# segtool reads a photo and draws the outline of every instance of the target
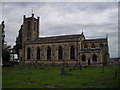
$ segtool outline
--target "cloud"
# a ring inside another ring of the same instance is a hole
[[[43,0],[45,1],[41,0],[29,0],[29,2],[118,2],[120,0],[83,0],[85,1],[81,0]],[[14,0],[5,0],[2,2],[28,2],[28,0],[16,0],[18,1]]]
[[[42,2],[38,3],[34,2],[34,3],[27,2],[23,3],[18,2],[14,3],[11,2],[11,3],[4,2],[3,5],[2,9],[3,9],[2,13],[3,17],[3,20],[5,20],[6,28],[6,39],[8,43],[12,45],[12,43],[15,44],[15,39],[18,34],[18,30],[20,29],[20,26],[23,22],[23,15],[26,15],[26,17],[30,17],[33,9],[34,13],[35,13],[35,17],[40,16],[41,21],[40,24],[40,36],[55,36],[60,35],[77,34],[82,32],[83,29],[86,38],[102,38],[106,36],[107,33],[109,36],[110,53],[111,57],[117,57],[118,47],[117,49],[118,43],[117,44],[118,37],[117,32],[118,34],[118,7],[117,2],[93,2],[58,2],[60,3],[54,2],[55,3],[47,2]],[[112,44],[115,43],[114,45]]]

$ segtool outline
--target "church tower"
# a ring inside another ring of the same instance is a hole
[[[27,19],[25,15],[23,17],[23,25],[22,32],[23,36],[22,39],[22,43],[25,44],[25,43],[35,39],[35,38],[39,38],[39,17],[35,18],[33,12],[31,17],[27,17]]]

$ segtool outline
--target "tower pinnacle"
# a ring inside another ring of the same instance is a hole
[[[106,39],[108,39],[108,34],[106,34]]]
[[[82,29],[82,33],[83,35],[83,31]]]
[[[32,8],[32,17],[34,17],[34,13]]]

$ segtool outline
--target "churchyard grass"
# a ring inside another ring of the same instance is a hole
[[[63,75],[61,75],[61,67],[45,67],[44,69],[36,68],[33,66],[30,67],[26,66],[25,65],[23,69],[20,69],[20,67],[16,65],[17,66],[11,67],[3,67],[2,72],[2,84],[3,88],[50,88],[46,85],[53,86],[64,88],[118,88],[118,75],[117,78],[113,78],[115,77],[115,72],[116,68],[118,71],[118,66],[105,66],[104,69],[104,73],[102,73],[102,67],[98,66],[99,67],[86,67],[81,70],[77,68],[74,70],[69,71],[70,68],[74,68],[72,67],[65,67],[65,69],[66,73]]]

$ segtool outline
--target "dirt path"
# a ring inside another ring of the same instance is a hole
[[[44,84],[40,84],[41,85],[48,88],[66,88],[64,87],[54,85]],[[31,84],[38,84],[37,82],[29,81],[23,81],[19,83]]]
[[[42,85],[48,88],[64,88],[64,87],[52,85],[46,84]]]

